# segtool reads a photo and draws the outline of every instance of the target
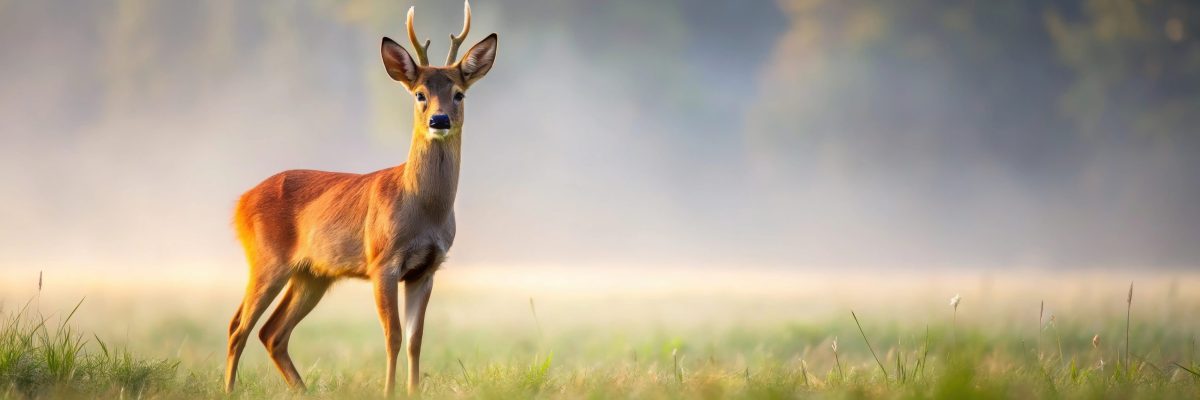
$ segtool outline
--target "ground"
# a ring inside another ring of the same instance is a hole
[[[1195,358],[1195,336],[1200,326],[1200,274],[1181,271],[1128,273],[899,270],[834,273],[775,269],[716,270],[708,269],[451,267],[441,273],[429,311],[422,368],[427,373],[420,392],[427,398],[800,398],[1200,398],[1200,361]],[[119,398],[224,398],[221,382],[227,324],[240,297],[245,273],[179,277],[129,282],[83,272],[64,274],[49,272],[39,292],[36,276],[1,275],[0,398]],[[383,340],[367,283],[341,283],[298,328],[291,342],[292,355],[311,389],[305,394],[289,392],[256,340],[247,347],[235,398],[375,398],[382,394]],[[957,310],[949,304],[955,294],[962,294]],[[1127,302],[1130,282],[1134,284],[1132,303]]]

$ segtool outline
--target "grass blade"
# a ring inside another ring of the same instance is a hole
[[[1200,372],[1198,372],[1194,370],[1184,366],[1182,364],[1178,363],[1174,363],[1175,366],[1189,373],[1198,378],[1200,378]]]
[[[1130,367],[1130,329],[1131,307],[1133,292],[1133,284],[1131,281],[1127,299],[1127,317],[1125,335],[1125,362],[1127,371]]]
[[[890,380],[890,378],[884,366],[878,357],[864,331],[859,320],[853,310],[851,310],[852,316],[855,321],[857,326],[865,341],[870,351],[877,363],[880,368],[881,372],[884,376],[886,382]]]

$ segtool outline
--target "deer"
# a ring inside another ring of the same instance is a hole
[[[290,336],[297,324],[311,312],[334,282],[345,278],[369,279],[384,335],[387,358],[383,394],[390,397],[394,392],[397,359],[401,344],[407,340],[407,391],[411,395],[419,391],[420,360],[425,314],[431,297],[434,275],[442,264],[455,238],[454,207],[460,168],[465,91],[489,72],[496,57],[498,37],[494,32],[470,48],[460,60],[456,56],[471,27],[471,7],[465,1],[463,26],[459,35],[450,34],[451,44],[445,66],[430,66],[428,58],[429,39],[422,46],[413,25],[415,7],[407,10],[407,32],[417,58],[387,36],[382,39],[381,52],[385,72],[414,97],[412,139],[407,160],[398,166],[364,174],[292,169],[273,175],[240,196],[235,208],[234,225],[249,265],[249,280],[244,297],[230,322],[224,382],[226,393],[234,390],[239,360],[253,326],[281,291],[285,291],[277,307],[263,325],[259,337],[276,367],[290,387],[301,392],[307,389],[288,352]],[[402,326],[398,298],[399,284],[404,283],[405,312]]]

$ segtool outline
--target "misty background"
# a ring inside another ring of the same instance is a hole
[[[1200,258],[1200,3],[1189,1],[859,1],[619,0],[615,1],[475,0],[470,46],[492,31],[501,36],[496,67],[468,93],[458,212],[459,234],[448,265],[818,267],[1193,268]],[[405,43],[404,13],[412,1],[0,0],[0,269],[13,270],[243,271],[245,267],[231,227],[232,208],[239,194],[275,172],[297,168],[368,172],[404,162],[411,132],[412,97],[385,74],[378,54],[381,35]],[[417,33],[433,40],[429,58],[440,63],[463,17],[459,1],[415,1]]]

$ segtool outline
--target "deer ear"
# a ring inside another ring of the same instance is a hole
[[[487,74],[492,67],[496,54],[498,39],[497,34],[493,33],[472,47],[457,64],[468,86],[472,84]]]
[[[406,88],[411,89],[418,76],[418,67],[416,63],[406,50],[400,45],[389,38],[385,37],[382,39],[381,50],[383,63],[387,72],[391,78],[404,84]]]

